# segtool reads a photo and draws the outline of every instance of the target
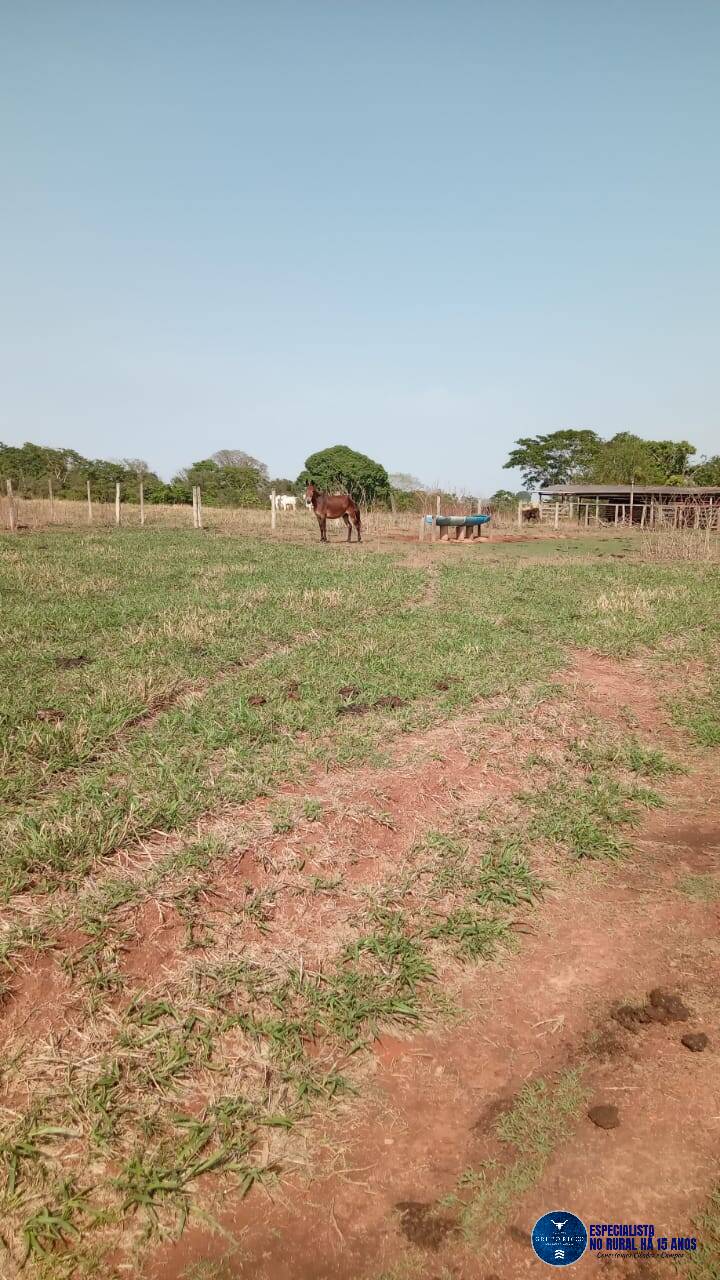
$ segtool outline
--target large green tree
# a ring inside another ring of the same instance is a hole
[[[690,479],[693,484],[708,486],[720,486],[720,455],[716,455],[708,458],[704,458],[700,463],[691,468]]]
[[[690,456],[696,452],[694,446],[687,441],[647,440],[628,432],[621,432],[601,444],[586,474],[586,479],[600,483],[620,483],[661,484],[682,483],[686,475]]]
[[[593,430],[566,429],[543,435],[519,438],[504,465],[505,469],[520,469],[526,488],[533,490],[546,485],[567,484],[583,475],[591,465],[602,441]]]
[[[370,458],[344,445],[337,445],[310,455],[306,460],[305,467],[298,478],[298,485],[304,485],[312,481],[322,490],[330,492],[344,491],[348,493],[358,502],[371,503],[378,500],[385,500],[389,495],[390,487],[388,474],[383,466]]]
[[[173,479],[173,486],[190,490],[195,484],[200,486],[203,502],[209,506],[249,507],[262,505],[267,499],[269,491],[266,470],[261,464],[237,464],[219,465],[214,457],[195,462]]]

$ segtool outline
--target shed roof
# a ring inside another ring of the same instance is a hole
[[[541,496],[572,497],[619,496],[643,495],[654,496],[698,497],[720,495],[720,486],[676,486],[672,485],[612,484],[580,484],[578,485],[564,485],[544,486],[539,491]]]

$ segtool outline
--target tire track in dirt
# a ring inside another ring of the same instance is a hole
[[[716,1171],[720,1132],[720,1100],[715,1057],[720,1048],[718,910],[713,904],[692,902],[676,890],[680,872],[718,864],[715,836],[720,827],[720,771],[712,759],[688,752],[690,773],[668,785],[669,808],[651,815],[633,839],[634,856],[616,868],[580,867],[575,877],[549,891],[535,918],[536,934],[524,940],[520,954],[500,967],[484,968],[464,982],[465,1019],[459,1029],[409,1037],[385,1035],[375,1043],[375,1070],[366,1082],[366,1099],[307,1138],[315,1179],[289,1179],[277,1201],[226,1208],[221,1224],[242,1242],[237,1252],[193,1227],[177,1244],[159,1250],[142,1274],[150,1280],[175,1280],[191,1262],[226,1258],[228,1274],[267,1280],[350,1280],[377,1276],[396,1264],[410,1264],[412,1275],[450,1274],[463,1280],[545,1274],[529,1248],[529,1228],[542,1211],[567,1207],[590,1220],[648,1221],[678,1232],[687,1229]],[[397,1205],[437,1206],[439,1199],[456,1189],[461,1173],[501,1154],[491,1123],[527,1080],[550,1077],[582,1061],[591,1102],[619,1102],[621,1126],[604,1133],[581,1114],[536,1187],[519,1197],[504,1226],[468,1245],[450,1232],[432,1248],[415,1246],[404,1236]],[[641,666],[579,655],[568,686],[591,707],[624,724],[630,693],[634,718],[645,734],[677,746],[684,740],[668,723]],[[613,1006],[630,1001],[640,1004],[657,985],[679,991],[692,1016],[687,1026],[710,1035],[710,1048],[694,1055],[679,1043],[686,1026],[652,1025],[632,1034],[613,1021]],[[579,1265],[578,1274],[589,1274],[597,1264],[589,1254]],[[699,796],[706,810],[698,823]]]

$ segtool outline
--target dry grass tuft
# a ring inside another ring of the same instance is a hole
[[[713,563],[720,563],[720,526],[713,528],[657,528],[642,534],[641,549],[642,558],[650,561],[673,562],[681,561]]]

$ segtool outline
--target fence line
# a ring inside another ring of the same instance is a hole
[[[522,523],[528,510],[533,509],[537,514],[534,518],[544,524],[552,523],[554,528],[558,528],[560,523],[575,523],[582,527],[599,526],[654,528],[707,528],[720,530],[720,503],[714,503],[711,499],[704,502],[680,501],[665,503],[656,502],[644,503],[635,501],[622,503],[608,502],[597,497],[593,499],[571,500],[564,502],[541,502],[539,507],[530,508],[525,504],[518,504],[518,524]]]
[[[22,498],[12,491],[12,481],[6,480],[4,497],[0,491],[0,530],[19,531],[48,528],[173,528],[205,528],[257,535],[274,530],[285,538],[295,530],[305,538],[308,528],[315,528],[314,518],[300,499],[296,511],[286,511],[275,503],[269,508],[225,508],[204,506],[200,486],[193,487],[191,504],[155,504],[145,502],[143,482],[139,482],[136,502],[124,501],[121,486],[116,487],[114,499],[100,500],[93,495],[91,482],[87,482],[85,499],[72,500],[59,497],[49,480],[48,497]],[[370,537],[417,533],[418,510],[394,513],[370,508],[363,511],[363,527]],[[443,515],[461,515],[489,509],[478,499],[442,504]],[[510,527],[514,520],[513,511],[495,511],[493,515],[493,529]],[[432,513],[439,505],[434,494],[428,494],[424,515]]]

